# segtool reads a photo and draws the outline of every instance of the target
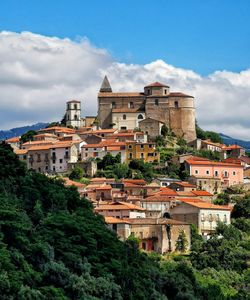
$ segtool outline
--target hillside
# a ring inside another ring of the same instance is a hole
[[[36,124],[28,126],[19,127],[10,129],[11,130],[0,130],[0,140],[4,140],[12,137],[19,136],[20,136],[30,130],[38,130],[44,128],[49,124],[47,123],[36,123]]]
[[[249,228],[249,198],[245,199],[234,213],[239,220],[234,222],[235,226],[222,224],[218,227],[218,231],[206,242],[193,230],[192,238],[193,248],[189,256],[183,256],[177,253],[173,256],[168,256],[163,260],[155,254],[151,255],[139,251],[136,239],[132,237],[124,243],[118,240],[115,234],[108,229],[102,216],[94,214],[91,203],[80,196],[74,187],[65,188],[61,180],[47,177],[41,174],[26,170],[25,165],[19,161],[9,145],[1,142],[0,147],[0,288],[1,300],[114,300],[145,300],[178,300],[182,299],[193,300],[217,299],[226,300],[246,300],[248,296],[249,275],[247,262],[250,258],[248,238]]]

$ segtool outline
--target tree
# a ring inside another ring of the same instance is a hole
[[[124,164],[118,163],[114,165],[113,171],[115,175],[118,179],[123,178],[127,178],[131,176],[131,172],[128,166]]]
[[[164,124],[163,125],[161,129],[161,135],[165,137],[168,135],[169,131],[168,127]]]
[[[20,139],[21,142],[24,143],[29,141],[33,141],[34,140],[34,136],[37,135],[37,132],[33,130],[29,130],[29,131],[22,135]]]
[[[78,180],[82,179],[84,172],[82,168],[78,166],[74,166],[76,167],[74,168],[69,176],[70,179],[73,180],[75,179]]]
[[[232,213],[232,217],[235,218],[242,218],[249,219],[250,217],[250,196],[248,195],[241,199],[234,205]]]
[[[188,244],[188,241],[185,233],[183,229],[182,229],[179,231],[179,235],[176,241],[176,250],[182,252],[186,252]]]

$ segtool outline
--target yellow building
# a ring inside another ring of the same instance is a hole
[[[154,143],[150,142],[145,143],[141,143],[134,141],[127,141],[126,144],[126,163],[129,163],[131,160],[136,159],[140,159],[148,163],[159,162],[160,160],[160,155],[158,151],[156,150],[156,146]]]

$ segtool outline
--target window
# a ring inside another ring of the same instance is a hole
[[[143,119],[143,115],[141,114],[138,115],[138,120],[142,120]]]
[[[224,217],[223,221],[225,222],[223,223],[227,223],[227,215],[225,213]]]
[[[78,119],[77,115],[74,115],[74,120],[77,120]]]
[[[204,222],[205,220],[204,213],[202,213],[201,216],[201,221]]]
[[[151,93],[150,89],[148,89],[147,92],[148,95],[152,94]]]
[[[133,157],[132,153],[129,153],[129,159],[132,159]]]
[[[164,89],[165,96],[167,93],[167,89]]]
[[[155,105],[158,106],[159,104],[159,100],[157,99],[155,99]]]
[[[114,102],[112,102],[111,106],[113,109],[116,108],[116,103]]]
[[[224,177],[228,177],[228,172],[226,170],[224,173]]]
[[[62,163],[63,163],[63,159],[60,159],[59,162]]]
[[[74,104],[74,109],[77,110],[77,104]]]
[[[219,222],[220,220],[220,215],[218,213],[216,216],[216,221]]]
[[[178,102],[179,101],[175,101],[174,104],[175,108],[178,108],[179,107]]]
[[[206,170],[206,174],[209,175],[210,173],[210,171],[208,170]]]
[[[68,110],[70,110],[70,104],[67,105]]]
[[[53,166],[53,171],[55,171],[55,166]]]
[[[218,171],[215,171],[215,177],[218,177]]]
[[[234,177],[236,174],[236,172],[234,170],[233,173]]]
[[[144,159],[144,153],[141,153],[140,157],[142,158],[140,159]]]
[[[128,128],[125,126],[121,126],[120,130],[121,129],[122,130],[126,130]]]
[[[212,214],[209,214],[209,222],[212,222]]]
[[[195,170],[195,174],[198,174],[199,173],[197,169]]]
[[[123,114],[123,120],[126,120],[126,114]]]
[[[144,145],[142,143],[140,146],[141,149],[144,149]]]
[[[133,102],[129,102],[129,108],[134,108],[134,103]]]
[[[128,149],[132,149],[132,145],[130,145],[132,144],[128,145]]]

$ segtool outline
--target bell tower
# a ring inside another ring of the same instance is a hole
[[[81,126],[81,102],[76,100],[72,100],[67,102],[66,113],[66,126],[71,126],[75,128],[80,128]]]

